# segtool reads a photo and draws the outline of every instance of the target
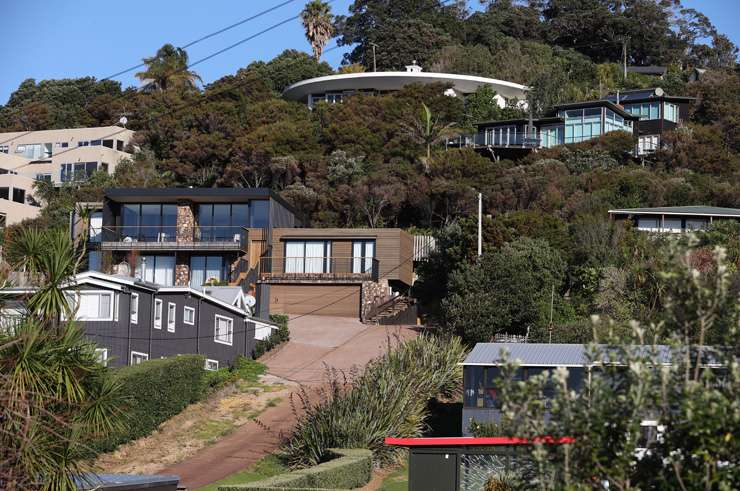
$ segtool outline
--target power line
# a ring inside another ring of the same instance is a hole
[[[169,76],[189,70],[190,68],[243,44],[258,37],[287,23],[300,18],[300,13],[274,24],[263,30],[202,58],[181,68],[175,70],[167,74]],[[259,17],[296,0],[289,0],[270,8],[232,25],[215,32],[207,35],[186,45],[190,46],[237,26]],[[123,70],[105,78],[99,81],[105,81],[146,65],[142,63],[137,65]],[[34,132],[34,130],[29,130],[22,134],[1,142],[0,145]],[[127,96],[124,90],[122,93],[110,100],[107,104],[111,104]],[[18,108],[14,112],[20,112],[23,108]],[[336,0],[326,0],[330,4]]]

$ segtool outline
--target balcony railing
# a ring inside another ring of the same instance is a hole
[[[296,281],[301,282],[343,281],[349,282],[364,281],[377,281],[379,277],[379,261],[373,257],[331,256],[324,257],[261,257],[259,263],[258,277],[261,281],[280,282]]]
[[[445,143],[447,148],[478,147],[529,148],[539,148],[544,146],[541,136],[539,132],[531,133],[528,137],[525,133],[512,131],[508,134],[496,134],[481,132],[470,134],[463,134],[449,140]]]
[[[90,227],[90,243],[99,243],[102,249],[111,250],[130,250],[134,249],[147,250],[245,250],[248,243],[248,231],[245,227],[227,226],[150,226]]]

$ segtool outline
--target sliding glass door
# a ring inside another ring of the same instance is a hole
[[[286,241],[285,248],[285,273],[328,273],[331,269],[330,261],[331,249],[331,244],[329,241],[318,240],[314,241]]]

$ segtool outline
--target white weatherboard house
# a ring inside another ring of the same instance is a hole
[[[295,83],[284,90],[283,95],[286,99],[303,102],[312,107],[317,103],[322,101],[332,104],[340,102],[346,97],[359,93],[368,94],[381,94],[400,90],[405,86],[418,83],[422,84],[443,83],[453,86],[444,93],[449,96],[462,97],[475,92],[480,86],[490,86],[496,93],[495,99],[500,107],[504,107],[510,102],[517,102],[524,106],[528,88],[520,84],[491,78],[469,75],[425,72],[415,63],[407,66],[405,71],[368,72],[340,74],[312,78]]]

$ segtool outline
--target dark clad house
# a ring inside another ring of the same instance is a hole
[[[663,136],[665,132],[679,128],[689,117],[690,104],[695,100],[691,97],[675,96],[667,95],[660,87],[655,88],[625,91],[608,95],[607,99],[623,107],[625,111],[639,118],[636,128],[636,136],[638,140],[637,155],[644,155],[654,152],[662,146]]]
[[[83,327],[88,337],[99,345],[100,358],[110,366],[133,365],[149,359],[174,356],[181,354],[200,354],[206,356],[206,369],[216,369],[231,365],[239,355],[251,358],[257,339],[255,335],[257,330],[270,332],[275,326],[250,316],[249,312],[190,287],[166,287],[124,276],[89,271],[77,275],[69,290],[69,297],[75,309],[75,318]],[[32,293],[33,289],[6,289],[5,293],[19,297]]]
[[[90,251],[88,268],[127,276],[160,286],[160,294],[170,287],[189,287],[198,290],[238,286],[252,301],[256,317],[267,318],[272,313],[329,315],[365,318],[397,312],[407,305],[406,295],[413,281],[413,264],[426,251],[415,251],[413,237],[399,229],[335,229],[305,228],[293,209],[271,190],[259,188],[173,188],[169,189],[107,189],[102,203],[79,203],[79,207],[96,209],[90,222],[89,239]],[[73,234],[81,234],[84,221],[73,215]]]

